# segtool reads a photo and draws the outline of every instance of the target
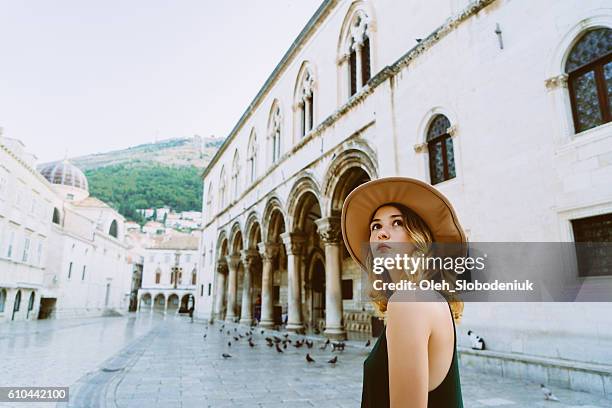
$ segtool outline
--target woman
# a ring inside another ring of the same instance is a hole
[[[456,351],[455,319],[460,319],[463,305],[447,292],[423,291],[417,290],[392,292],[373,285],[371,296],[376,307],[386,318],[385,328],[364,363],[364,377],[361,407],[454,408],[463,407]],[[386,268],[383,274],[373,273],[373,258],[378,257],[392,257],[406,254],[411,257],[432,256],[432,243],[457,244],[460,249],[465,246],[466,238],[449,201],[433,187],[416,179],[393,177],[371,181],[358,187],[349,194],[343,205],[341,221],[343,239],[352,258],[367,272],[372,282],[379,280],[397,282],[403,279],[418,284],[422,279],[446,280],[452,283],[454,272],[429,270],[421,267],[408,271],[395,268]]]

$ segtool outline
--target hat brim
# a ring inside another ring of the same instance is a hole
[[[467,239],[456,214],[449,200],[435,188],[428,184],[416,179],[401,177],[389,177],[370,181],[355,188],[346,198],[343,205],[341,217],[341,229],[344,242],[350,255],[362,268],[366,269],[363,249],[369,242],[370,237],[369,224],[375,210],[386,203],[399,203],[408,207],[421,217],[431,230],[435,243],[466,243]]]

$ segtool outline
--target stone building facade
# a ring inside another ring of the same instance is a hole
[[[0,319],[5,321],[88,316],[97,316],[114,311],[119,312],[127,311],[129,305],[130,287],[134,265],[126,255],[128,247],[124,241],[123,217],[105,203],[89,195],[87,179],[79,169],[67,161],[53,163],[36,170],[35,157],[25,151],[25,147],[20,141],[0,136]]]
[[[612,63],[612,11],[605,0],[568,1],[448,0],[391,2],[332,0],[323,2],[243,114],[203,174],[204,200],[199,285],[213,285],[212,295],[196,295],[198,317],[250,322],[257,295],[261,295],[261,326],[269,327],[286,313],[288,331],[321,326],[328,337],[345,338],[347,329],[368,329],[370,305],[361,290],[366,283],[344,249],[338,223],[343,200],[352,189],[367,180],[396,175],[412,177],[432,183],[451,200],[471,242],[567,242],[593,239],[612,241]],[[469,345],[468,327],[486,338],[492,354],[473,357],[494,369],[535,373],[580,389],[612,393],[609,368],[593,365],[612,362],[612,317],[610,304],[467,304],[458,333],[459,346]],[[584,281],[597,281],[612,288],[612,275],[584,276]],[[569,370],[566,360],[581,370]]]
[[[138,291],[138,311],[156,311],[165,313],[186,312],[194,301],[198,266],[198,257],[199,237],[186,234],[179,235],[168,235],[152,240],[145,250],[143,255],[144,261],[141,287]]]

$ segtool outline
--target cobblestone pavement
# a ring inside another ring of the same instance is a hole
[[[70,404],[60,403],[61,407],[307,407],[358,407],[361,394],[362,364],[369,350],[360,342],[350,342],[345,351],[332,353],[331,348],[320,350],[321,340],[311,349],[294,347],[290,344],[280,353],[267,345],[263,338],[275,334],[271,332],[262,335],[259,329],[254,330],[254,347],[249,347],[245,336],[237,341],[232,338],[246,332],[247,328],[227,325],[220,334],[221,322],[209,327],[202,323],[190,323],[187,318],[169,316],[163,319],[156,315],[144,314],[136,317],[88,319],[57,322],[31,322],[27,327],[17,325],[0,329],[0,350],[3,360],[0,376],[2,385],[70,385]],[[610,408],[612,402],[593,395],[559,389],[552,389],[562,402],[543,401],[538,384],[496,377],[462,369],[461,376],[465,407],[555,407]],[[53,404],[32,404],[20,403],[12,406],[49,406]],[[327,360],[335,355],[339,356],[337,364],[328,364]],[[305,356],[308,351],[314,359],[313,363],[306,362]],[[221,353],[227,353],[232,356],[224,359]]]

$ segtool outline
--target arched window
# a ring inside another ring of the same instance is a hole
[[[158,284],[161,282],[161,272],[160,268],[157,268],[155,274],[155,283]]]
[[[192,277],[191,284],[194,285],[196,284],[196,280],[197,274],[196,268],[193,268],[192,273]]]
[[[109,235],[110,235],[116,238],[118,237],[118,229],[116,220],[113,220],[110,226],[109,231]]]
[[[256,176],[257,166],[257,139],[255,129],[252,129],[249,139],[247,150],[247,162],[248,170],[247,168],[248,178],[248,182],[251,183],[255,180]]]
[[[54,208],[53,212],[52,221],[54,224],[58,224],[59,225],[61,221],[60,220],[60,213],[58,209],[56,208]]]
[[[281,126],[282,122],[281,111],[278,101],[275,101],[272,107],[268,123],[268,137],[270,142],[271,156],[271,163],[276,163],[280,157],[281,145]]]
[[[576,133],[584,131],[608,122],[612,121],[612,28],[598,28],[586,32],[574,46],[570,52],[567,60],[565,69],[568,76],[568,88],[570,96],[575,129]]]
[[[354,15],[351,21],[348,39],[348,54],[349,67],[348,72],[350,87],[350,96],[354,95],[360,89],[369,81],[371,75],[370,58],[369,19],[365,12],[359,9]]]
[[[456,176],[452,138],[448,131],[450,127],[450,122],[446,116],[440,114],[435,116],[430,125],[427,134],[427,145],[429,154],[430,176],[432,185],[454,178]]]
[[[0,289],[0,313],[4,312],[5,308],[6,301],[7,295],[6,289]]]
[[[212,218],[213,212],[212,203],[213,205],[213,187],[212,182],[210,182],[208,187],[205,212],[208,216],[208,219]]]
[[[236,148],[234,155],[232,166],[231,184],[232,188],[232,199],[237,199],[239,193],[240,167],[240,162],[238,150]]]
[[[219,187],[219,211],[220,211],[225,207],[226,203],[226,186],[227,182],[226,177],[225,166],[223,166],[221,170],[220,176]]]
[[[297,118],[299,122],[299,136],[302,137],[312,130],[314,125],[314,107],[315,95],[314,90],[315,80],[312,71],[309,66],[304,66],[301,71],[298,77],[298,85],[296,91],[296,104]]]

